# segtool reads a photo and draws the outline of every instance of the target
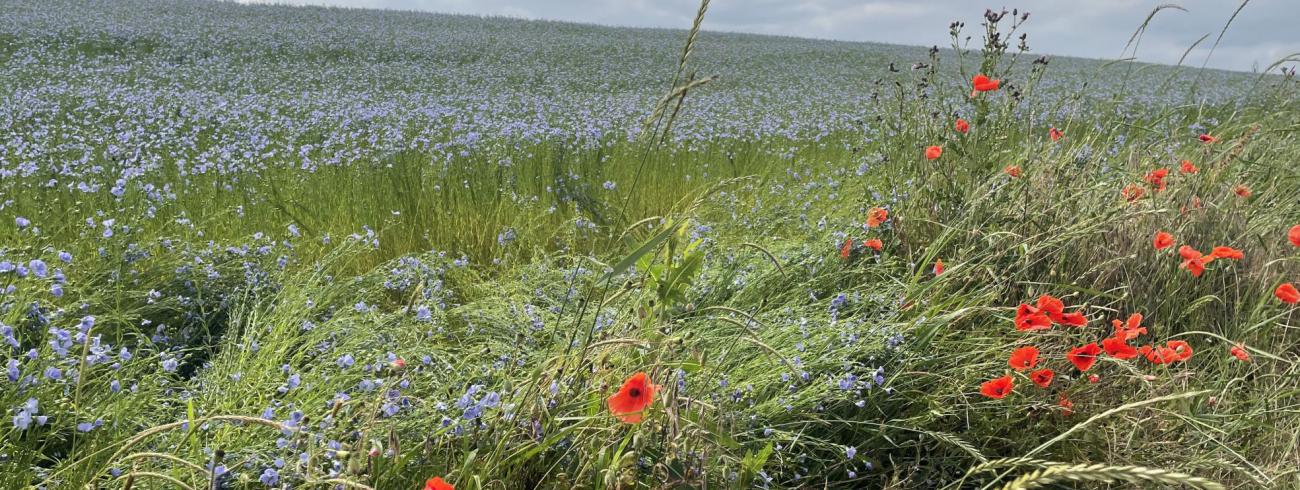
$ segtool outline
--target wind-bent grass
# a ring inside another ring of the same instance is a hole
[[[16,421],[3,431],[0,483],[6,487],[221,488],[291,484],[296,487],[413,488],[437,474],[463,488],[753,487],[1030,488],[1064,484],[1185,485],[1200,488],[1287,488],[1299,485],[1300,379],[1295,310],[1272,297],[1277,283],[1300,280],[1300,253],[1284,236],[1300,219],[1296,81],[1273,76],[1241,104],[1190,103],[1141,112],[1116,99],[1091,100],[1088,113],[1062,110],[1079,99],[1035,99],[1042,72],[999,74],[1017,85],[972,101],[954,69],[942,66],[899,75],[879,100],[888,110],[861,132],[836,131],[814,138],[661,142],[653,137],[588,146],[549,141],[503,147],[442,164],[417,151],[399,152],[373,162],[300,172],[286,159],[249,174],[155,175],[175,183],[175,198],[158,203],[136,187],[119,197],[30,181],[0,182],[32,227],[2,230],[4,259],[20,263],[69,251],[63,297],[51,297],[52,280],[6,273],[0,323],[14,327],[19,380],[3,386],[0,402]],[[1104,357],[1085,374],[1064,361],[1065,350],[1110,335],[1109,321],[1144,312],[1145,344],[1186,339],[1196,352],[1185,362],[1162,365]],[[1089,327],[1025,334],[1012,327],[1016,305],[1050,293],[1088,314]],[[1011,348],[1033,344],[1057,376],[1047,389],[1019,376],[1013,395],[996,401],[979,395],[980,383],[1005,374]],[[644,423],[624,425],[608,412],[605,399],[637,370],[661,386]],[[1215,260],[1200,279],[1179,268],[1178,254],[1150,245],[1158,229],[1202,251],[1221,244],[1245,250],[1244,261]],[[1158,167],[1172,168],[1167,189],[1128,202],[1120,191]],[[37,399],[47,420],[17,427],[27,399]],[[890,219],[879,229],[862,225],[868,208],[888,206]],[[842,258],[840,244],[880,238],[880,253],[856,245]],[[1189,127],[1207,126],[1220,142],[1203,145]],[[1250,363],[1233,359],[1227,349],[1240,342],[1252,354]],[[970,134],[952,131],[955,114],[972,118]],[[946,147],[936,161],[920,156],[932,144]],[[1200,166],[1197,174],[1176,172],[1183,158]],[[60,354],[63,333],[79,355]]]

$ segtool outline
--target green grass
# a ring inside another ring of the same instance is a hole
[[[1269,79],[1241,106],[1195,105],[1126,115],[1102,102],[1057,124],[1067,136],[1056,144],[1047,138],[1048,125],[1015,115],[1006,94],[982,96],[971,134],[955,135],[950,117],[965,88],[912,81],[958,97],[917,99],[893,93],[900,110],[868,134],[835,133],[817,140],[658,145],[642,140],[583,150],[547,142],[440,166],[415,153],[307,174],[273,164],[251,176],[173,176],[178,197],[144,218],[150,201],[132,192],[119,200],[57,188],[19,194],[9,210],[43,225],[42,232],[2,231],[6,257],[47,256],[65,248],[76,256],[62,300],[25,286],[4,301],[0,323],[27,326],[33,302],[63,329],[90,313],[105,343],[131,346],[136,358],[119,369],[77,362],[78,380],[3,387],[0,404],[11,409],[36,396],[53,422],[24,432],[2,425],[0,484],[7,486],[168,488],[161,474],[199,488],[213,488],[209,464],[230,467],[229,487],[259,487],[258,474],[282,457],[281,479],[302,487],[414,488],[437,474],[463,488],[653,488],[740,487],[1033,488],[1077,481],[1243,488],[1292,488],[1300,484],[1296,311],[1272,298],[1277,283],[1300,280],[1300,250],[1285,242],[1286,230],[1300,222],[1300,147],[1294,79]],[[1196,350],[1190,361],[1168,365],[1101,358],[1092,383],[1064,363],[1064,350],[1109,335],[1109,320],[1143,312],[1150,332],[1139,343],[1184,339]],[[1048,390],[1019,377],[1014,395],[998,401],[979,396],[979,383],[1003,375],[1011,348],[1036,344],[1059,377]],[[1013,329],[1014,307],[1050,293],[1087,312],[1089,327],[1028,334]],[[621,424],[606,411],[604,399],[635,371],[646,371],[663,389],[643,424]],[[1205,251],[1220,244],[1245,250],[1245,261],[1216,261],[1199,280],[1178,268],[1177,253],[1150,246],[1157,229]],[[1173,168],[1169,189],[1128,203],[1119,191],[1156,167]],[[501,396],[477,421],[463,422],[455,403],[472,384]],[[107,239],[79,222],[105,208],[140,225]],[[844,234],[882,239],[883,253],[838,257]],[[882,386],[841,391],[836,382],[850,373],[866,381],[883,367]],[[1185,128],[1210,119],[1220,143],[1203,145]],[[889,205],[891,222],[863,232],[867,209]],[[1252,362],[1237,361],[1227,353],[1235,342],[1249,346]],[[23,367],[39,374],[51,348],[41,339],[41,359]],[[72,427],[97,417],[105,426],[82,435]],[[298,431],[282,426],[294,409],[306,415]],[[1196,161],[1200,174],[1177,174],[1180,159]],[[920,157],[931,143],[946,146],[937,161]],[[347,238],[372,226],[379,241]],[[285,391],[287,372],[300,375],[302,385]],[[1056,406],[1061,395],[1074,401],[1073,415]],[[1001,172],[1012,163],[1025,171],[1018,180]],[[170,357],[181,361],[175,373],[158,368]],[[114,395],[113,379],[138,388]],[[430,306],[431,321],[415,318],[419,305]],[[1232,193],[1240,183],[1253,189],[1248,199]],[[937,278],[930,270],[938,258],[948,266]],[[338,366],[343,354],[355,356],[355,367]],[[150,338],[165,323],[167,339]]]

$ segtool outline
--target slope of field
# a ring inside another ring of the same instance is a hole
[[[0,350],[8,377],[0,379],[0,486],[175,488],[311,487],[416,488],[435,475],[463,488],[768,487],[1028,488],[1070,481],[1250,488],[1300,486],[1296,308],[1283,284],[1300,280],[1300,181],[1295,78],[1135,64],[995,53],[702,32],[685,66],[698,78],[718,75],[644,126],[671,85],[687,32],[398,12],[246,5],[186,0],[3,0],[0,47]],[[639,424],[611,413],[609,398],[638,371],[658,387]],[[976,71],[1002,80],[998,90],[971,94]],[[1008,362],[1016,348],[1038,351],[1030,369]],[[1070,355],[1097,342],[1101,355]],[[1156,247],[1161,230],[1174,245]]]

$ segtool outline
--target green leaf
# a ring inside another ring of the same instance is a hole
[[[671,226],[665,226],[664,228],[640,246],[634,252],[617,263],[615,265],[611,271],[601,278],[601,282],[606,282],[623,273],[640,259],[644,256],[652,252],[662,243],[672,235],[674,228]]]

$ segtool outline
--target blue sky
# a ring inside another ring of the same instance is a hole
[[[986,7],[1028,7],[1032,17],[1026,27],[1034,53],[1114,59],[1119,56],[1129,36],[1155,6],[1167,3],[1178,4],[1188,11],[1163,10],[1152,22],[1137,53],[1138,60],[1174,64],[1190,46],[1205,34],[1210,36],[1188,55],[1186,64],[1200,67],[1224,24],[1241,3],[1237,0],[1027,0],[1017,3],[993,3],[956,0],[714,0],[704,26],[708,29],[858,41],[870,41],[917,45],[948,45],[947,26],[953,20],[965,20],[969,33],[978,34],[978,22]],[[612,25],[687,28],[699,3],[693,0],[239,0],[249,2],[307,4],[537,18]],[[1300,0],[1252,0],[1230,26],[1207,66],[1245,71],[1264,68],[1281,57],[1299,52]]]

